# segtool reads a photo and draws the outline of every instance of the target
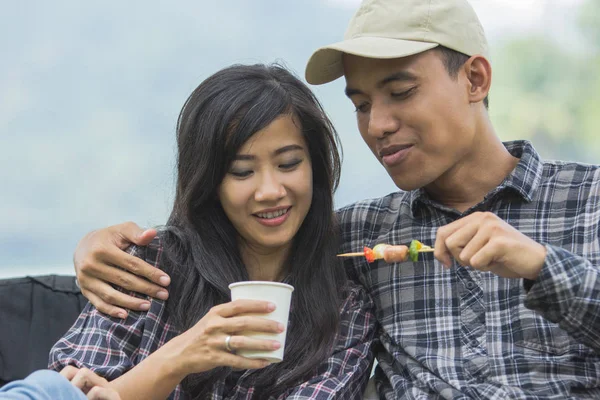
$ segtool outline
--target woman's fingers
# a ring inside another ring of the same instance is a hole
[[[77,372],[71,379],[71,384],[78,388],[87,394],[94,386],[103,386],[108,383],[105,379],[97,375],[89,369],[85,368],[80,368]]]
[[[222,366],[226,366],[239,369],[258,369],[263,368],[269,365],[270,363],[269,361],[262,359],[254,359],[248,358],[231,353],[224,352],[220,357],[218,364]]]
[[[60,373],[63,376],[68,380],[71,381],[75,375],[76,375],[79,370],[80,369],[76,367],[71,365],[68,365],[61,370]]]
[[[275,310],[275,304],[270,302],[258,300],[237,300],[212,307],[211,311],[222,317],[227,318],[242,314],[268,314]]]
[[[239,316],[237,317],[226,318],[221,321],[219,330],[223,332],[232,334],[246,332],[256,332],[277,334],[283,332],[285,328],[282,324],[276,321],[261,317],[255,316]]]
[[[94,386],[87,394],[87,399],[92,400],[121,400],[120,395],[115,390],[98,386]]]
[[[262,351],[273,351],[279,349],[282,344],[275,340],[261,339],[240,335],[232,335],[230,340],[229,345],[233,353],[241,350]],[[230,352],[226,347],[226,340],[228,336],[224,336],[215,338],[216,342],[215,345],[221,347],[226,351]]]

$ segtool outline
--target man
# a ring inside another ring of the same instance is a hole
[[[562,162],[542,162],[530,143],[523,141],[502,143],[492,127],[487,110],[492,75],[485,36],[477,17],[466,0],[365,0],[351,21],[344,41],[317,50],[307,63],[306,80],[313,84],[324,84],[344,75],[347,95],[356,107],[358,127],[362,137],[401,190],[385,197],[356,203],[339,210],[343,242],[340,252],[355,252],[378,243],[408,243],[412,238],[435,246],[434,256],[422,255],[420,261],[389,264],[379,261],[369,264],[360,257],[347,262],[348,270],[367,288],[377,304],[380,333],[376,351],[379,363],[375,374],[378,395],[385,399],[460,398],[600,398],[600,258],[600,169],[596,166]],[[84,294],[105,313],[125,313],[113,305],[142,310],[143,300],[133,299],[111,288],[105,281],[157,297],[158,286],[110,265],[116,265],[157,283],[168,284],[168,277],[120,251],[131,243],[144,244],[156,233],[152,230],[142,232],[132,223],[90,233],[78,246],[74,260]]]

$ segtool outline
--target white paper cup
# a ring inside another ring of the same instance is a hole
[[[274,311],[268,314],[250,314],[274,320],[283,324],[285,329],[282,333],[276,334],[270,334],[250,332],[243,332],[244,336],[278,341],[282,345],[279,349],[272,351],[260,351],[240,350],[235,353],[248,358],[259,359],[264,359],[274,363],[280,362],[283,360],[291,297],[294,288],[290,285],[278,282],[260,281],[245,281],[230,284],[231,296],[232,301],[242,299],[259,300],[268,301],[274,303],[276,307]]]

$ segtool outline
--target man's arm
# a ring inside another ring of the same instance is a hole
[[[483,271],[488,271],[505,278],[517,278],[524,279],[524,284],[528,294],[525,300],[525,306],[537,312],[550,321],[556,323],[576,340],[587,345],[600,353],[600,341],[598,334],[600,325],[600,268],[592,264],[589,260],[558,247],[541,244],[526,236],[492,213],[474,213],[438,229],[434,256],[448,268],[452,265],[451,258],[456,259],[461,265],[470,267]]]
[[[133,244],[144,246],[150,243],[157,233],[155,229],[144,230],[131,221],[121,224],[93,231],[84,236],[78,244],[74,254],[74,265],[78,283],[84,296],[101,312],[116,318],[126,319],[129,310],[147,311],[150,305],[147,299],[134,297],[114,289],[110,284],[114,284],[126,290],[146,295],[158,299],[164,300],[169,296],[166,288],[170,283],[170,278],[165,272],[124,251]]]
[[[556,323],[572,337],[577,341],[586,345],[600,353],[600,337],[598,333],[600,329],[600,269],[585,258],[558,247],[547,245],[547,256],[544,265],[530,289],[525,300],[525,306],[535,311],[552,322]]]

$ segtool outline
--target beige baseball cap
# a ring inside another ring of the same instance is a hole
[[[343,41],[319,48],[310,58],[306,67],[305,76],[307,82],[317,85],[331,82],[343,75],[342,54],[346,53],[369,58],[387,59],[405,57],[425,51],[441,45],[470,56],[480,54],[487,57],[488,48],[484,30],[475,12],[467,0],[364,0],[350,22]]]

